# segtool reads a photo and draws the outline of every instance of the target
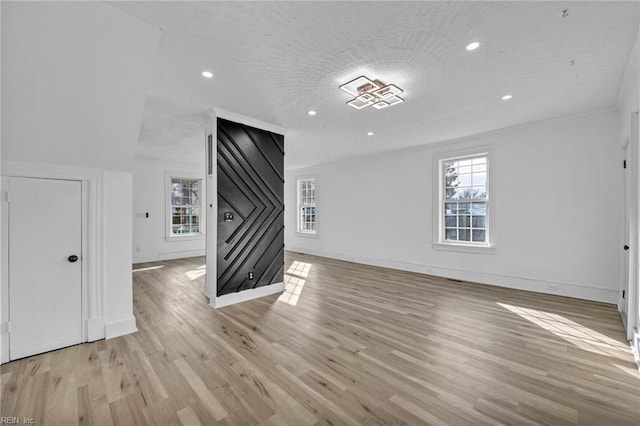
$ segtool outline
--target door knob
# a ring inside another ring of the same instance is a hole
[[[70,262],[73,263],[77,261],[78,260],[78,256],[76,255],[71,255],[66,259]]]

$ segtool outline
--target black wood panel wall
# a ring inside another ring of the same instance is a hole
[[[217,296],[282,282],[284,274],[284,136],[226,120],[217,118],[217,184],[218,188],[217,261]]]

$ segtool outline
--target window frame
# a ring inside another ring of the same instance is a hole
[[[318,234],[318,179],[316,175],[305,175],[296,177],[296,187],[295,185],[296,193],[296,234],[299,236],[317,238]],[[304,181],[309,181],[314,180],[314,201],[315,215],[314,226],[315,230],[311,231],[303,230],[301,228],[302,219],[301,190],[301,183]]]
[[[433,158],[434,203],[433,220],[433,240],[432,245],[434,249],[472,253],[494,254],[495,250],[495,188],[493,177],[495,175],[494,152],[493,146],[482,146],[437,153]],[[459,241],[445,240],[445,203],[453,200],[446,201],[444,162],[475,158],[486,157],[486,196],[480,201],[485,203],[485,242]]]
[[[204,178],[201,174],[196,174],[180,172],[165,172],[165,239],[169,242],[195,240],[205,239],[204,216],[205,216],[203,208],[204,203],[203,198],[206,194],[204,186]],[[199,187],[200,191],[199,198],[199,216],[198,214],[199,225],[197,233],[181,234],[174,234],[172,231],[172,221],[173,217],[172,212],[172,193],[171,188],[173,179],[195,180],[199,181]]]

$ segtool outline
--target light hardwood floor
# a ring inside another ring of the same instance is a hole
[[[2,365],[1,415],[33,418],[37,424],[135,425],[198,424],[252,425],[425,424],[473,425],[492,424],[531,425],[535,424],[640,425],[640,377],[622,333],[622,326],[616,308],[612,305],[504,289],[296,254],[286,253],[287,293],[214,310],[203,295],[204,258],[134,265],[134,302],[139,332],[119,338],[80,345]]]

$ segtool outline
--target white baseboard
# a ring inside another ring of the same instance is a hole
[[[9,344],[8,346],[9,341],[8,337],[9,335],[8,333],[4,331],[4,327],[1,334],[0,335],[0,341],[2,344],[0,350],[0,364],[4,363],[9,362]]]
[[[285,287],[284,282],[282,282],[256,288],[233,293],[226,294],[222,296],[215,296],[210,299],[210,305],[214,308],[218,308],[270,295],[276,293],[280,293],[284,291]]]
[[[98,317],[96,318],[92,318],[87,321],[87,341],[90,342],[106,338],[105,337],[105,321],[104,317]]]
[[[618,291],[594,287],[585,284],[535,279],[537,278],[496,273],[492,273],[431,265],[417,264],[406,262],[338,253],[322,250],[317,250],[304,247],[295,247],[287,246],[286,251],[303,253],[369,265],[401,270],[448,278],[535,292],[616,304],[619,296]]]
[[[105,325],[105,335],[106,339],[109,339],[137,332],[136,321],[135,317],[131,315],[131,317],[123,320],[107,323]]]
[[[205,256],[206,252],[205,249],[195,249],[193,250],[170,251],[164,252],[158,252],[151,255],[139,255],[133,254],[133,264],[141,263],[154,262],[166,260],[179,259],[185,258]]]
[[[633,354],[639,371],[640,373],[640,333],[637,328],[636,330],[635,328],[630,344]]]
[[[206,252],[204,248],[202,249],[194,249],[188,250],[172,251],[158,252],[159,260],[165,260],[185,258],[193,257],[204,256]]]

